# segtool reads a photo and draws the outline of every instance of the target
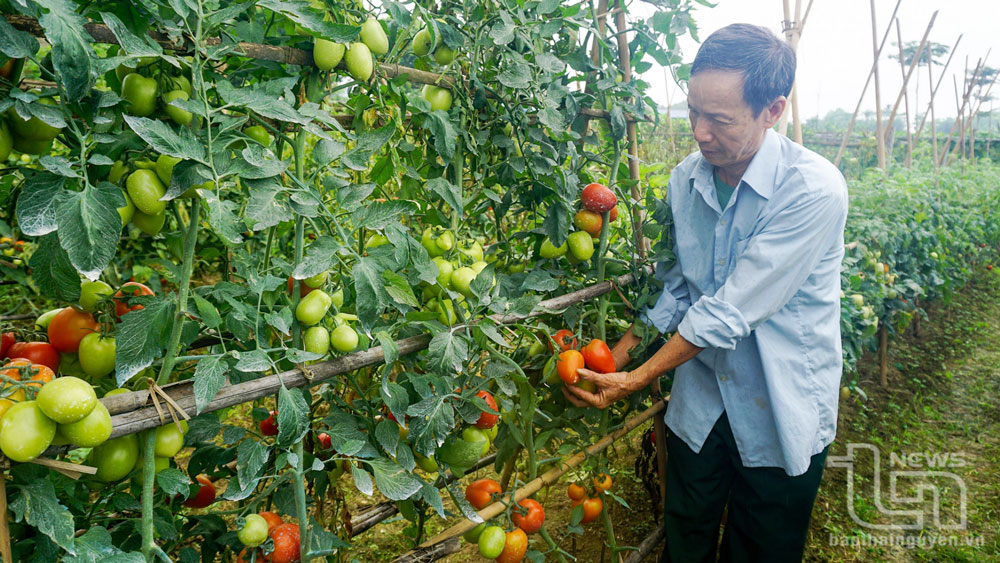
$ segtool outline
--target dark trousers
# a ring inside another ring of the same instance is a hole
[[[812,457],[808,472],[790,478],[783,469],[774,467],[746,468],[742,464],[727,416],[724,412],[698,454],[693,451],[681,440],[672,434],[667,437],[667,494],[665,506],[666,543],[660,563],[709,563],[717,560],[725,562],[798,562],[802,560],[811,512],[821,478],[828,448]],[[728,515],[720,549],[718,537],[721,520],[728,501]]]

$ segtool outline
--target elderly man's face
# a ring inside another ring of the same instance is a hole
[[[743,97],[743,78],[741,73],[732,71],[706,70],[693,75],[689,82],[688,106],[692,131],[704,158],[722,171],[724,182],[735,184],[740,178],[726,177],[726,172],[742,175],[747,165],[762,143],[766,130],[776,123],[785,105],[785,98],[781,97],[757,116]]]

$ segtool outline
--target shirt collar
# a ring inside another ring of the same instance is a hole
[[[780,157],[781,147],[778,135],[774,130],[768,129],[765,133],[764,141],[751,161],[741,180],[762,197],[768,200],[772,194],[777,176],[777,165]],[[707,201],[715,198],[713,171],[713,166],[702,157],[691,179],[691,186],[702,194]]]

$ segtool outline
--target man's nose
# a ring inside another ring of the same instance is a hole
[[[708,143],[713,139],[708,125],[705,120],[696,118],[692,120],[692,129],[695,140],[700,143]]]

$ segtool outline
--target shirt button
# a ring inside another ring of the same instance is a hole
[[[727,224],[727,220],[726,219],[722,219],[720,222],[720,224],[724,226],[725,225]]]
[[[723,376],[720,376],[720,380],[724,382],[727,381],[727,377],[725,375],[721,375]]]
[[[724,260],[719,260],[717,263],[717,265],[722,266],[725,264]]]

